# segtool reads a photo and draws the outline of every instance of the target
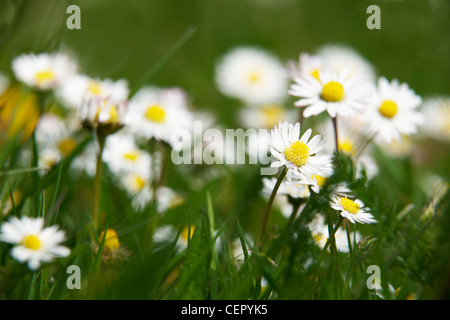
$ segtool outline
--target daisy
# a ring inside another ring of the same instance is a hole
[[[348,68],[343,68],[339,73],[335,73],[324,70],[319,71],[318,78],[308,74],[303,74],[302,76],[295,78],[295,82],[290,86],[289,94],[296,97],[301,98],[293,104],[297,107],[305,107],[303,114],[306,117],[317,115],[326,110],[331,117],[342,116],[352,116],[359,113],[363,110],[366,99],[371,93],[371,86],[360,76],[351,76]]]
[[[359,199],[353,200],[350,199],[346,196],[335,195],[332,199],[331,206],[334,210],[340,211],[341,216],[348,219],[352,223],[358,222],[364,224],[368,223],[368,224],[377,222],[372,215],[367,211],[371,210],[363,205],[365,204]]]
[[[170,225],[165,225],[157,228],[153,236],[154,243],[168,243],[174,241],[177,235],[177,230],[174,226]],[[190,240],[191,239],[195,230],[195,225],[191,225],[189,226],[185,226],[181,232],[178,238],[176,245],[176,251],[183,251],[187,249],[188,243],[188,236]]]
[[[36,140],[39,151],[39,167],[51,168],[63,158],[69,155],[76,147],[78,143],[73,134],[77,127],[70,126],[72,125],[55,114],[47,113],[40,118],[35,130]]]
[[[286,166],[288,169],[288,180],[295,176],[299,176],[300,173],[311,172],[317,172],[326,171],[331,168],[331,159],[329,155],[320,155],[316,154],[322,149],[322,144],[320,144],[321,136],[316,134],[310,141],[309,139],[313,130],[308,129],[300,139],[300,123],[292,124],[286,122],[278,124],[280,125],[274,128],[268,136],[270,150],[273,156],[278,160],[271,163],[271,167],[277,167]]]
[[[134,134],[139,138],[148,139],[154,138],[172,144],[172,133],[181,128],[190,130],[192,126],[193,120],[192,114],[188,109],[188,102],[185,94],[180,88],[173,88],[165,89],[153,87],[144,87],[137,92],[130,101],[129,109],[125,118],[125,122],[128,127],[128,130]]]
[[[37,55],[33,54],[23,54],[19,56],[12,61],[12,69],[17,79],[29,86],[39,90],[46,90],[55,89],[76,72],[77,66],[68,56],[62,53],[56,53],[52,54],[48,53],[42,53]]]
[[[306,53],[301,53],[299,57],[298,62],[293,61],[289,61],[288,64],[287,70],[290,78],[295,81],[295,79],[300,78],[305,74],[310,75],[319,80],[319,71],[323,69],[323,63],[321,59],[317,56]]]
[[[317,57],[321,60],[324,68],[333,72],[340,72],[344,68],[349,68],[350,75],[355,75],[360,74],[368,81],[375,81],[376,77],[376,73],[372,64],[358,52],[351,47],[339,44],[328,44],[319,48],[316,53]]]
[[[436,139],[445,142],[450,142],[450,97],[441,96],[443,97],[426,98],[422,106],[422,110],[426,119],[426,123],[431,125],[423,126],[423,129],[426,134],[434,139]]]
[[[0,230],[0,241],[11,243],[15,245],[12,249],[11,254],[13,257],[22,263],[27,261],[29,269],[36,270],[41,266],[41,262],[50,262],[57,257],[67,257],[70,253],[69,249],[59,244],[65,240],[65,235],[64,231],[58,230],[58,226],[53,226],[44,228],[44,220],[41,218],[32,218],[24,216],[20,220],[16,217],[12,217],[9,221],[2,224]]]
[[[286,99],[287,82],[288,78],[283,66],[275,56],[261,49],[250,47],[237,47],[232,50],[223,56],[216,66],[215,80],[218,88],[223,94],[240,100],[246,104],[251,105],[256,105],[280,103]]]
[[[103,160],[115,175],[119,175],[125,172],[141,172],[141,175],[148,176],[151,165],[151,158],[148,153],[139,149],[134,139],[134,135],[123,133],[125,134],[117,134],[111,135],[106,138],[104,149],[102,155]]]
[[[376,136],[376,141],[383,141],[388,143],[394,140],[401,140],[401,134],[410,135],[417,132],[417,126],[423,124],[425,120],[424,115],[416,110],[421,105],[422,101],[421,97],[417,95],[406,83],[401,83],[395,79],[390,82],[385,77],[380,77],[378,81],[378,87],[376,93],[371,100],[365,116],[367,120],[370,129]]]
[[[107,98],[95,97],[84,101],[78,111],[78,115],[81,122],[85,128],[91,131],[95,131],[100,134],[105,136],[115,132],[122,128],[125,114],[127,109],[127,105],[128,101],[124,100],[117,103]]]
[[[259,106],[244,108],[239,112],[239,120],[242,125],[247,128],[266,129],[273,128],[277,123],[285,121],[289,119],[293,119],[296,115],[295,110],[287,110],[283,105],[277,104],[265,104]]]
[[[127,99],[129,92],[128,84],[126,80],[122,79],[117,80],[92,78],[86,75],[80,74],[76,74],[64,81],[57,91],[57,95],[65,105],[72,109],[76,109],[80,108],[84,101],[92,98],[101,97],[107,98],[116,103]]]

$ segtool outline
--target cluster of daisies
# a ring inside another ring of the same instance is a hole
[[[99,161],[106,164],[112,180],[128,194],[134,211],[140,212],[151,204],[156,204],[157,212],[162,213],[169,208],[182,202],[182,198],[173,190],[160,183],[161,161],[166,148],[172,147],[172,133],[178,129],[192,130],[193,116],[187,95],[180,87],[165,88],[145,86],[131,96],[127,80],[100,79],[78,72],[78,66],[74,59],[64,53],[23,54],[12,61],[12,70],[16,81],[11,81],[5,76],[0,76],[0,95],[7,95],[9,91],[24,85],[40,96],[47,97],[39,107],[40,111],[34,133],[37,148],[39,173],[43,175],[66,158],[86,139],[88,132],[93,133],[94,140],[87,143],[71,162],[70,174],[76,180],[82,173],[92,178],[97,174]],[[71,250],[60,245],[65,239],[64,233],[55,225],[45,227],[43,218],[24,217],[20,219],[13,217],[1,225],[0,240],[15,245],[11,252],[13,257],[22,262],[28,262],[29,268],[34,270],[40,267],[40,262],[48,262],[57,257],[67,257]],[[110,229],[107,236],[106,247],[116,248],[118,240],[116,231]],[[22,163],[29,166],[31,162],[31,152],[23,151]]]
[[[289,217],[297,200],[309,198],[312,192],[319,193],[327,180],[334,172],[332,157],[334,151],[343,152],[351,157],[355,165],[357,179],[363,171],[369,179],[378,174],[378,167],[372,156],[372,145],[377,145],[393,156],[405,156],[411,149],[411,136],[423,132],[429,137],[449,141],[450,106],[448,97],[435,97],[424,100],[406,84],[394,79],[390,80],[377,74],[372,64],[350,47],[339,45],[324,45],[314,54],[302,53],[297,61],[290,61],[284,64],[273,54],[256,47],[239,47],[226,54],[218,63],[215,82],[222,93],[241,102],[243,106],[238,118],[245,127],[272,129],[263,145],[273,156],[272,167],[283,167],[284,173],[278,178],[263,178],[263,195],[277,194],[275,200],[284,216]],[[334,186],[329,206],[339,212],[343,218],[352,223],[376,223],[375,219],[364,203],[344,183]],[[328,229],[320,215],[309,225],[316,240],[328,238]],[[316,129],[319,134],[314,136],[310,128],[301,134],[300,120],[315,117]],[[434,125],[420,127],[428,120]],[[289,98],[293,99],[294,109],[288,104]],[[345,243],[340,250],[347,251]],[[284,179],[278,186],[277,179]],[[342,232],[338,229],[335,238]]]

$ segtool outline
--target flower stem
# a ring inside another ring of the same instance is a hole
[[[335,227],[332,231],[323,249],[324,252],[327,249],[331,242],[335,245],[335,234],[340,226],[344,219],[340,214],[339,218],[338,222],[337,222]]]
[[[272,206],[277,192],[283,180],[287,173],[288,169],[289,168],[285,167],[284,168],[279,177],[270,196],[264,215],[262,221],[260,237],[260,242],[262,242],[266,232],[269,219]]]
[[[339,150],[338,129],[337,118],[337,114],[335,118],[334,116],[332,119],[333,125],[335,136],[335,144],[336,152],[340,151]]]
[[[96,172],[94,180],[93,201],[93,205],[92,218],[94,225],[94,227],[98,230],[103,219],[101,219],[100,214],[101,210],[100,206],[101,190],[102,175],[103,167],[102,154],[104,146],[105,141],[105,137],[101,135],[98,135],[98,141],[99,147],[97,157]]]

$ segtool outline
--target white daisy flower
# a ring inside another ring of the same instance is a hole
[[[298,62],[290,61],[289,60],[287,70],[290,78],[295,81],[295,79],[300,78],[305,74],[310,75],[319,80],[319,71],[323,69],[323,63],[321,59],[317,56],[306,53],[301,53],[299,57]]]
[[[191,113],[188,109],[186,96],[182,89],[176,88],[163,89],[154,87],[144,87],[137,92],[130,101],[129,109],[125,121],[128,127],[128,130],[140,138],[147,139],[154,138],[172,144],[172,133],[176,130],[182,128],[190,130],[193,124],[193,117]]]
[[[280,122],[282,122],[295,118],[297,113],[293,109],[287,110],[284,106],[277,104],[266,104],[264,105],[246,108],[241,109],[239,113],[239,121],[244,127],[248,128],[263,129],[267,129],[272,128]]]
[[[376,223],[377,221],[374,219],[373,215],[368,212],[370,209],[364,206],[364,204],[360,199],[352,200],[345,196],[335,195],[332,199],[330,206],[334,209],[340,212],[341,216],[347,219],[352,223],[356,223],[356,222],[364,224]]]
[[[157,228],[153,236],[154,242],[159,243],[166,243],[174,241],[176,237],[178,231],[174,226],[170,225],[165,225]],[[185,226],[181,232],[177,241],[176,246],[176,251],[183,251],[187,249],[188,243],[188,236],[190,240],[191,239],[195,230],[195,225]]]
[[[120,175],[125,172],[140,172],[140,175],[149,176],[151,167],[151,158],[148,153],[138,148],[133,135],[124,133],[109,135],[106,139],[104,149],[102,154],[102,158],[112,172],[116,175]]]
[[[280,126],[273,128],[268,136],[271,154],[278,160],[271,163],[271,167],[278,167],[285,166],[289,169],[287,177],[291,180],[292,176],[299,176],[300,173],[329,171],[331,167],[331,159],[329,155],[320,155],[316,154],[322,149],[321,139],[321,135],[316,135],[308,142],[312,132],[309,128],[300,139],[300,123],[292,124],[286,122],[278,124]]]
[[[116,103],[120,102],[127,99],[129,92],[128,83],[126,80],[122,79],[117,80],[92,78],[86,75],[81,74],[77,74],[64,81],[63,83],[57,91],[57,96],[61,99],[64,104],[70,108],[76,109],[80,108],[84,101],[86,101],[92,98],[101,97],[107,98]]]
[[[450,142],[450,97],[441,96],[443,97],[426,98],[422,106],[422,111],[426,119],[426,122],[428,125],[423,126],[423,130],[426,134],[434,139],[446,142]]]
[[[328,112],[330,116],[334,118],[338,115],[345,116],[352,116],[361,112],[368,97],[372,92],[371,86],[360,76],[351,76],[348,68],[344,68],[338,73],[333,73],[326,70],[319,71],[318,78],[308,74],[304,74],[300,77],[295,78],[295,82],[290,86],[289,95],[301,98],[293,104],[298,107],[305,107],[303,114],[306,117],[317,115],[324,111]]]
[[[73,134],[76,129],[75,127],[71,127],[70,124],[55,114],[47,113],[40,118],[35,130],[36,140],[39,151],[39,166],[41,167],[50,168],[60,161],[62,157],[68,156],[75,148],[78,143]]]
[[[352,157],[356,170],[356,178],[360,177],[361,170],[364,166],[368,178],[371,178],[378,173],[378,167],[375,161],[371,155],[372,150],[371,145],[366,145],[363,150],[360,150],[363,144],[364,139],[368,139],[364,132],[359,131],[358,129],[351,125],[352,121],[360,121],[354,117],[349,117],[345,118],[341,118],[338,127],[338,150]],[[334,129],[332,123],[329,121],[325,121],[318,126],[318,130],[323,136],[327,136],[329,137],[334,135]],[[324,140],[324,152],[331,153],[335,150],[335,143],[332,139]]]
[[[370,130],[376,134],[376,141],[390,142],[393,140],[401,140],[401,134],[410,135],[416,133],[418,126],[424,123],[425,119],[424,115],[416,110],[421,105],[422,101],[421,97],[417,95],[406,83],[401,83],[395,79],[390,82],[385,77],[380,77],[378,81],[378,86],[376,94],[372,98],[370,102],[365,116],[367,120]]]
[[[94,97],[84,101],[78,111],[79,118],[84,127],[91,131],[94,130],[103,135],[107,135],[115,132],[123,127],[124,123],[123,124],[128,105],[128,101],[114,102],[108,98]]]
[[[35,270],[41,266],[41,262],[51,262],[57,257],[67,257],[70,253],[69,249],[59,244],[65,240],[65,235],[64,231],[58,230],[58,226],[53,226],[44,228],[44,220],[41,218],[32,218],[24,216],[20,220],[16,217],[12,217],[9,221],[2,224],[0,230],[0,241],[11,243],[15,245],[12,249],[11,255],[21,263],[27,262],[30,269]]]
[[[76,72],[77,66],[68,56],[62,53],[56,53],[52,54],[48,53],[42,53],[37,55],[33,54],[23,54],[14,59],[12,63],[12,69],[17,79],[29,86],[39,90],[44,90],[55,89]]]
[[[288,78],[283,66],[275,56],[261,49],[250,47],[237,47],[223,56],[217,65],[215,79],[218,88],[223,94],[240,100],[249,105],[256,105],[280,103],[286,99],[287,82]]]
[[[350,75],[356,75],[360,74],[368,81],[375,81],[376,77],[376,73],[373,65],[365,58],[351,47],[339,44],[328,44],[320,47],[316,54],[321,60],[325,69],[338,73],[344,68],[349,68],[350,72]]]

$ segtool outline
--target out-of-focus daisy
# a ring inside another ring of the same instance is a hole
[[[36,127],[36,139],[39,150],[39,167],[51,168],[64,157],[69,155],[76,147],[78,143],[74,136],[74,128],[68,123],[58,116],[50,113],[45,113],[40,119]]]
[[[317,56],[306,53],[301,53],[299,57],[298,62],[289,61],[287,69],[290,78],[295,81],[295,79],[300,78],[305,74],[310,75],[319,80],[319,71],[323,69],[323,63],[321,59]]]
[[[76,72],[77,66],[66,54],[60,53],[56,53],[52,54],[48,53],[42,53],[40,54],[23,54],[19,56],[12,61],[12,69],[17,79],[29,86],[39,90],[44,90],[55,89]]]
[[[267,129],[272,128],[280,122],[283,122],[289,119],[295,119],[296,114],[295,110],[288,110],[281,105],[277,104],[268,104],[264,105],[247,108],[243,108],[239,113],[239,121],[244,127],[248,128],[263,129]]]
[[[77,74],[64,81],[60,88],[58,89],[57,94],[64,104],[70,108],[76,109],[80,108],[84,101],[98,97],[108,98],[112,102],[118,103],[127,99],[128,98],[129,90],[127,81],[123,79],[116,80],[108,79],[102,79],[92,78],[86,75],[81,74]]]
[[[450,142],[450,97],[445,97],[441,97],[429,98],[425,99],[421,109],[425,116],[426,122],[428,125],[422,126],[425,133],[434,139],[446,142]]]
[[[151,167],[151,157],[147,152],[140,150],[135,142],[134,135],[117,133],[107,137],[102,155],[103,160],[114,174],[119,175],[124,172],[138,171],[141,172],[149,171]]]
[[[321,60],[325,69],[339,73],[344,68],[349,68],[350,72],[350,75],[354,75],[361,74],[367,81],[375,81],[376,72],[372,64],[358,52],[351,47],[339,44],[328,44],[319,48],[316,54]]]
[[[347,219],[352,223],[356,223],[357,222],[363,224],[368,224],[378,222],[374,219],[373,215],[368,212],[370,209],[364,206],[364,204],[361,200],[357,199],[353,200],[350,199],[346,196],[335,195],[332,199],[331,206],[334,210],[340,211],[341,216]]]
[[[125,118],[125,122],[128,126],[128,130],[134,134],[139,138],[148,139],[154,138],[172,144],[172,135],[175,130],[180,129],[191,129],[193,124],[193,117],[191,113],[188,109],[188,104],[186,95],[183,90],[176,88],[165,89],[153,87],[144,87],[137,92],[130,101],[129,109]]]
[[[157,243],[166,243],[171,242],[175,240],[177,234],[177,230],[174,226],[170,225],[165,225],[157,228],[153,236],[153,240]],[[176,244],[176,248],[178,251],[182,251],[186,249],[188,245],[188,242],[192,237],[195,230],[195,225],[191,225],[189,226],[185,226],[181,232],[178,239]]]
[[[225,95],[238,99],[249,105],[260,105],[265,104],[280,103],[286,98],[287,82],[288,78],[283,66],[276,57],[262,49],[251,47],[238,47],[225,54],[216,66],[215,80],[219,90]]]
[[[369,126],[370,130],[376,134],[376,141],[390,142],[393,140],[401,140],[401,134],[410,135],[416,133],[418,126],[424,123],[425,119],[424,115],[416,110],[421,105],[422,99],[405,83],[401,83],[395,79],[390,82],[385,77],[380,77],[378,81],[378,86],[376,94],[372,96],[369,106],[365,115]]]
[[[308,129],[300,139],[300,123],[292,124],[286,122],[278,124],[280,125],[274,128],[268,136],[270,150],[273,156],[278,160],[271,163],[271,167],[278,167],[285,166],[289,169],[288,174],[289,179],[293,175],[299,176],[300,173],[311,172],[317,172],[328,171],[331,167],[331,160],[329,155],[318,155],[318,152],[322,149],[321,136],[316,134],[310,141],[309,139],[312,133],[312,129]]]
[[[99,134],[105,136],[116,132],[124,126],[123,122],[128,106],[128,101],[114,102],[108,98],[96,97],[85,100],[78,111],[81,122],[85,128],[91,131],[95,131]]]
[[[317,215],[308,225],[315,242],[320,248],[324,247],[329,237],[329,233],[328,226],[325,222],[325,218],[321,215]],[[349,251],[347,231],[342,228],[338,228],[334,236],[337,250],[345,253]],[[352,245],[356,245],[361,238],[360,232],[350,233],[350,240]]]
[[[294,83],[290,86],[289,95],[301,98],[293,104],[298,107],[305,107],[303,113],[304,117],[308,117],[319,114],[324,111],[328,112],[330,116],[334,118],[338,115],[345,116],[352,116],[362,111],[365,105],[365,102],[372,92],[371,86],[359,75],[351,76],[348,68],[344,68],[338,73],[333,73],[326,70],[319,71],[318,78],[309,74],[305,74],[296,78]]]
[[[356,170],[356,178],[360,175],[362,168],[365,168],[368,179],[371,178],[378,173],[378,168],[376,163],[371,154],[372,149],[370,145],[365,145],[363,149],[361,149],[364,144],[364,140],[368,138],[365,133],[348,124],[354,120],[354,117],[341,118],[338,127],[338,150],[351,157],[352,157]],[[323,136],[327,136],[329,137],[334,135],[334,131],[332,123],[329,121],[325,121],[318,126],[318,130]],[[331,153],[335,150],[335,142],[331,139],[324,139],[324,152]]]
[[[67,257],[70,253],[69,249],[59,244],[65,240],[65,235],[64,231],[59,230],[57,226],[53,226],[44,228],[44,220],[41,218],[32,218],[24,216],[20,220],[16,217],[10,218],[9,222],[5,222],[1,225],[0,232],[0,241],[11,243],[15,245],[12,249],[11,255],[21,263],[27,262],[30,269],[35,270],[39,268],[42,262],[51,262],[57,257]]]

